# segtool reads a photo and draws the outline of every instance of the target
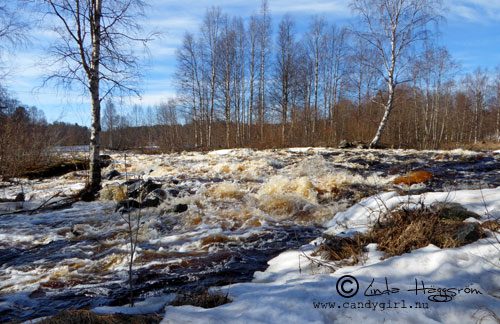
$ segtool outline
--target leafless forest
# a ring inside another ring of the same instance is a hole
[[[437,1],[406,1],[404,6],[393,5],[379,10],[365,1],[353,1],[351,7],[358,17],[356,24],[344,26],[331,23],[327,17],[315,16],[298,19],[286,14],[280,21],[272,21],[266,0],[249,19],[227,15],[218,7],[208,9],[197,33],[186,33],[177,52],[177,67],[173,79],[179,96],[153,106],[130,105],[120,99],[119,94],[135,92],[134,84],[127,82],[141,74],[130,72],[139,68],[139,62],[125,59],[126,52],[117,54],[108,64],[120,66],[125,77],[115,80],[101,90],[98,113],[103,132],[98,144],[109,149],[146,149],[158,151],[172,151],[229,147],[267,148],[297,146],[336,146],[342,141],[373,146],[430,149],[499,143],[500,135],[500,68],[493,71],[478,67],[471,72],[465,72],[448,51],[435,40],[441,19]],[[47,124],[41,110],[20,103],[2,86],[0,96],[0,144],[3,149],[0,158],[4,174],[22,161],[42,162],[47,146],[88,144],[91,128],[61,123]],[[26,26],[14,20],[4,22],[5,42],[14,44],[22,41]],[[69,77],[62,77],[62,83],[73,82],[75,78],[84,84],[91,79],[80,73]],[[101,72],[103,82],[116,76],[108,71]],[[307,30],[299,32],[297,25],[307,21]],[[133,11],[122,24],[130,24],[134,17]],[[58,78],[63,75],[55,72],[46,79]],[[76,68],[84,66],[75,56]],[[65,39],[67,31],[62,28],[61,39]],[[87,57],[93,56],[90,43]],[[398,14],[399,20],[390,19]],[[148,36],[139,40],[146,42]]]

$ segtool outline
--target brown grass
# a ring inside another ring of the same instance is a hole
[[[366,238],[361,235],[357,235],[353,238],[334,236],[325,236],[325,242],[320,245],[317,250],[313,252],[312,256],[319,256],[323,259],[330,261],[335,261],[348,260],[348,265],[353,265],[359,262],[366,244]]]
[[[496,232],[500,231],[500,222],[497,220],[490,220],[483,222],[481,225],[482,228],[490,230],[494,232]]]
[[[487,151],[492,150],[492,151],[500,149],[500,144],[499,142],[489,141],[480,141],[482,142],[466,144],[460,143],[452,145],[449,146],[452,148],[461,148],[469,150],[478,151]]]
[[[445,213],[441,214],[443,208],[427,207],[422,207],[415,209],[401,209],[395,210],[382,219],[367,233],[358,235],[353,238],[335,237],[328,237],[314,252],[313,256],[320,256],[326,260],[333,261],[348,260],[353,265],[360,260],[364,247],[370,243],[377,243],[379,250],[385,252],[386,257],[401,255],[432,244],[442,248],[454,248],[471,243],[485,236],[481,226],[476,223],[464,223],[460,217],[450,217]],[[473,233],[462,237],[457,236],[457,232],[468,226],[473,229]],[[487,228],[494,225],[482,225]]]
[[[149,315],[125,315],[121,314],[103,315],[98,315],[86,310],[65,310],[50,318],[42,320],[39,324],[155,324],[161,322],[161,317],[155,314]]]
[[[112,200],[117,202],[125,200],[128,198],[127,190],[127,186],[117,185],[106,185],[100,192],[100,196],[99,196],[101,200]]]
[[[461,220],[443,218],[438,209],[424,207],[416,209],[402,209],[394,211],[385,219],[375,226],[370,232],[366,234],[369,240],[378,244],[378,248],[389,256],[400,255],[432,244],[442,248],[454,248],[471,243],[484,236],[482,229],[475,223],[465,223]],[[469,226],[478,226],[475,230],[479,237],[471,236],[467,236],[463,240],[458,238],[456,234],[458,230],[467,224],[473,224]]]
[[[170,305],[175,306],[190,305],[205,308],[212,308],[226,304],[231,302],[232,300],[228,297],[228,293],[224,294],[221,292],[211,292],[207,290],[204,290],[199,292],[189,293],[177,295],[176,299]]]

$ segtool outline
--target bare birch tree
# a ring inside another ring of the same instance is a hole
[[[296,63],[296,54],[295,50],[296,46],[295,37],[295,24],[290,15],[285,15],[280,22],[278,29],[277,50],[274,77],[276,84],[274,94],[277,103],[280,108],[281,122],[281,144],[286,146],[286,128],[291,100],[291,95],[294,73],[294,66]]]
[[[311,22],[309,31],[307,37],[307,41],[311,58],[311,62],[313,63],[313,68],[312,101],[313,99],[312,108],[312,115],[311,119],[312,125],[311,135],[314,137],[316,132],[317,122],[319,118],[319,106],[318,108],[320,91],[320,68],[325,63],[323,63],[326,58],[327,40],[326,33],[327,23],[323,17],[314,17]]]
[[[347,76],[348,51],[347,48],[347,28],[338,28],[334,25],[327,34],[326,54],[325,61],[322,68],[323,72],[323,97],[325,109],[327,110],[330,138],[330,142],[337,138],[336,134],[338,130],[334,127],[335,121],[335,108],[339,100],[341,87],[343,81]]]
[[[414,118],[415,125],[419,125],[420,132],[415,134],[422,148],[427,147],[437,148],[443,137],[449,113],[449,104],[447,99],[451,92],[450,88],[453,82],[452,77],[456,69],[456,65],[448,52],[445,48],[437,48],[430,46],[426,50],[421,58],[415,61],[413,71],[413,85],[412,90],[414,93],[415,106],[422,111]]]
[[[470,139],[477,143],[482,134],[484,119],[484,111],[486,110],[488,89],[489,85],[489,79],[487,71],[480,68],[476,68],[473,73],[469,73],[465,76],[464,83],[469,99],[472,104],[473,118],[473,128],[470,134]]]
[[[497,143],[499,143],[500,141],[500,66],[497,66],[496,71],[496,76],[494,82],[494,93],[495,97],[496,115],[496,124],[495,122],[496,128],[495,135]]]
[[[259,18],[259,32],[258,36],[259,56],[260,60],[259,64],[259,82],[258,91],[259,95],[258,106],[258,117],[260,132],[260,139],[263,140],[266,108],[266,76],[269,52],[271,33],[271,19],[269,13],[268,2],[267,0],[263,0],[261,7],[261,14]]]
[[[256,53],[258,34],[258,17],[255,15],[251,15],[248,29],[249,45],[249,74],[250,78],[249,83],[249,93],[248,116],[248,140],[251,141],[252,139],[252,132],[254,112],[255,85],[256,69]]]
[[[363,29],[356,32],[359,37],[374,48],[382,64],[374,67],[382,78],[387,88],[387,99],[381,104],[384,109],[384,113],[375,135],[369,147],[377,147],[394,106],[397,85],[408,81],[410,65],[413,55],[412,51],[423,41],[430,37],[430,24],[437,21],[439,17],[440,0],[352,0],[351,7],[359,16]],[[366,62],[367,66],[372,63]]]
[[[105,103],[105,105],[102,118],[103,118],[103,122],[106,132],[107,130],[108,144],[108,148],[113,149],[114,147],[113,137],[115,129],[118,123],[118,116],[115,105],[111,98],[108,98]]]
[[[184,36],[182,45],[177,52],[177,60],[178,64],[175,78],[178,89],[178,96],[182,103],[190,109],[189,116],[194,126],[194,131],[195,147],[204,146],[203,135],[203,123],[205,114],[205,98],[203,88],[202,65],[199,45],[192,34],[186,33]]]
[[[209,78],[209,101],[208,118],[207,141],[207,145],[209,148],[212,144],[212,129],[215,117],[217,81],[217,70],[219,57],[218,54],[218,48],[221,36],[223,23],[227,20],[227,16],[222,14],[221,9],[217,7],[212,7],[211,9],[207,10],[202,27],[202,32],[205,49],[207,53],[206,57],[207,61],[204,65],[208,71],[205,73]]]
[[[172,151],[176,148],[179,143],[179,129],[177,113],[177,102],[173,99],[171,99],[166,102],[162,102],[156,107],[156,111],[157,123],[161,126],[160,137],[162,138],[162,142],[159,143],[163,149],[167,149]]]
[[[219,45],[220,63],[218,67],[219,73],[220,74],[219,79],[221,82],[223,102],[225,126],[225,144],[228,149],[230,145],[231,110],[232,106],[232,91],[233,79],[236,77],[234,71],[236,55],[236,34],[229,21],[226,18],[223,23]]]
[[[101,171],[99,157],[100,152],[101,112],[101,103],[107,96],[115,93],[120,95],[131,94],[138,95],[137,82],[140,75],[140,52],[153,35],[141,36],[143,32],[140,22],[144,14],[145,3],[140,0],[45,0],[35,1],[38,10],[50,17],[45,20],[52,24],[53,31],[58,35],[58,39],[50,48],[50,53],[53,58],[51,65],[52,69],[44,82],[55,81],[61,85],[69,87],[76,85],[81,86],[90,97],[92,119],[91,124],[90,153],[90,180],[86,190],[94,195],[100,188],[101,178]]]
[[[246,84],[246,62],[247,38],[245,34],[245,29],[242,17],[237,18],[233,19],[233,27],[235,34],[236,49],[235,58],[233,85],[233,103],[235,112],[236,128],[236,135],[238,141],[238,145],[242,146],[244,138],[246,124],[245,120],[247,116],[245,115],[246,109],[245,110],[246,102],[246,91],[247,93]]]
[[[6,1],[0,4],[0,81],[4,76],[5,70],[2,64],[2,54],[12,46],[19,45],[27,40],[27,31],[29,27],[28,23],[25,21],[16,13],[20,11],[12,2],[11,4]]]

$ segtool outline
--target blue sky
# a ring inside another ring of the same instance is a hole
[[[163,35],[150,44],[151,56],[141,90],[143,94],[141,98],[130,98],[125,102],[153,105],[176,95],[172,80],[175,69],[175,51],[181,42],[183,34],[187,31],[197,32],[206,9],[212,6],[220,6],[225,13],[246,18],[259,9],[261,0],[205,0],[191,1],[153,0],[148,2],[150,6],[147,19],[144,24],[146,28],[161,31]],[[462,72],[468,72],[479,66],[493,70],[500,62],[500,0],[444,0],[446,21],[441,26],[440,43],[448,48],[454,58],[461,64]],[[14,54],[7,54],[7,59],[10,69],[6,84],[8,88],[21,102],[43,109],[49,122],[62,121],[87,125],[90,123],[88,99],[79,92],[73,93],[58,89],[51,85],[40,88],[44,71],[41,62],[44,56],[43,48],[50,42],[51,34],[43,29],[33,30],[31,44],[20,49]],[[284,13],[290,13],[296,20],[300,32],[307,27],[310,17],[314,15],[322,15],[329,21],[341,25],[347,24],[352,17],[348,5],[349,1],[339,0],[268,0],[274,23],[277,23]]]

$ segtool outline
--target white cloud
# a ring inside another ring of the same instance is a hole
[[[276,0],[270,0],[270,11],[278,13],[285,13],[287,12],[294,13],[298,12],[311,14],[315,14],[319,13],[324,14],[330,14],[341,15],[345,17],[352,15],[348,5],[348,1],[338,1],[340,0],[332,1],[327,1],[323,0],[319,1],[298,1]]]
[[[193,26],[197,27],[199,23],[199,19],[194,16],[182,16],[172,15],[168,16],[162,15],[161,17],[150,19],[145,22],[148,26],[154,28],[158,29],[162,32],[165,31],[165,32],[182,30],[189,29]]]
[[[157,41],[159,42],[155,42],[148,46],[150,54],[153,59],[165,59],[165,57],[169,57],[174,58],[178,47],[180,46],[181,42],[174,44],[170,46],[164,46],[166,45],[160,42],[162,41]]]
[[[445,4],[449,10],[450,18],[459,20],[464,19],[469,22],[485,24],[490,23],[500,22],[500,1],[496,0],[446,0]]]
[[[467,20],[472,22],[476,22],[480,21],[480,16],[478,11],[472,8],[462,5],[456,5],[452,8],[451,13],[461,18],[463,18]]]
[[[164,91],[152,92],[148,92],[148,93],[140,97],[140,98],[135,96],[133,97],[125,98],[125,102],[129,102],[132,104],[136,104],[144,106],[153,106],[166,101],[169,99],[174,98],[176,95],[174,91],[170,90],[166,90]]]

